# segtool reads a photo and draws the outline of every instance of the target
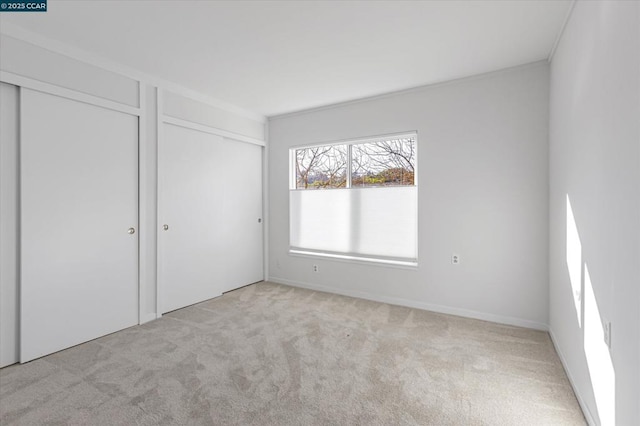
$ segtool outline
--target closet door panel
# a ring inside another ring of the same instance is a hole
[[[162,313],[167,312],[218,296],[223,292],[220,260],[224,257],[222,207],[227,202],[224,191],[225,179],[223,171],[226,160],[223,154],[223,137],[164,123],[160,149],[160,198],[161,226],[167,225],[169,229],[160,231],[161,257],[161,293]]]
[[[263,279],[262,208],[262,147],[227,139],[213,134],[165,123],[163,127],[160,150],[160,281],[162,312],[164,313],[219,296],[225,292]]]
[[[19,353],[18,338],[19,334],[18,297],[19,292],[18,281],[18,220],[19,216],[18,201],[18,189],[19,115],[18,111],[19,99],[19,87],[0,82],[0,368],[19,362]]]
[[[21,89],[21,363],[136,324],[138,317],[138,125],[138,117],[65,98],[26,89]]]
[[[225,186],[225,199],[230,201],[223,205],[223,241],[227,241],[224,262],[224,291],[231,290],[263,279],[262,192],[262,146],[226,139],[225,144],[225,169],[224,174],[229,182]]]

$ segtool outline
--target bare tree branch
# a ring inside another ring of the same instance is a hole
[[[415,138],[405,138],[350,145],[334,145],[306,148],[296,150],[296,188],[339,188],[346,187],[347,173],[351,173],[351,181],[353,186],[414,185],[415,170]],[[351,163],[347,165],[348,149],[351,149]]]

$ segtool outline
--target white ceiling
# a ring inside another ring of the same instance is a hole
[[[47,13],[3,13],[0,19],[47,37],[99,55],[105,58],[199,91],[205,94],[267,116],[275,115],[414,87],[481,73],[548,58],[572,1],[339,1],[296,2],[292,1],[225,2],[209,1],[49,1]]]

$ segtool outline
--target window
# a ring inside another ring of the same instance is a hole
[[[307,254],[414,266],[417,262],[417,134],[411,133],[369,139],[302,147],[291,149],[290,192],[290,251],[295,254]]]

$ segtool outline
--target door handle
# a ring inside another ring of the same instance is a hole
[[[166,231],[169,229],[169,225],[168,224],[164,224],[163,226],[163,230]]]
[[[130,227],[127,232],[129,233],[127,234],[133,234],[135,233],[135,229],[134,227]]]

